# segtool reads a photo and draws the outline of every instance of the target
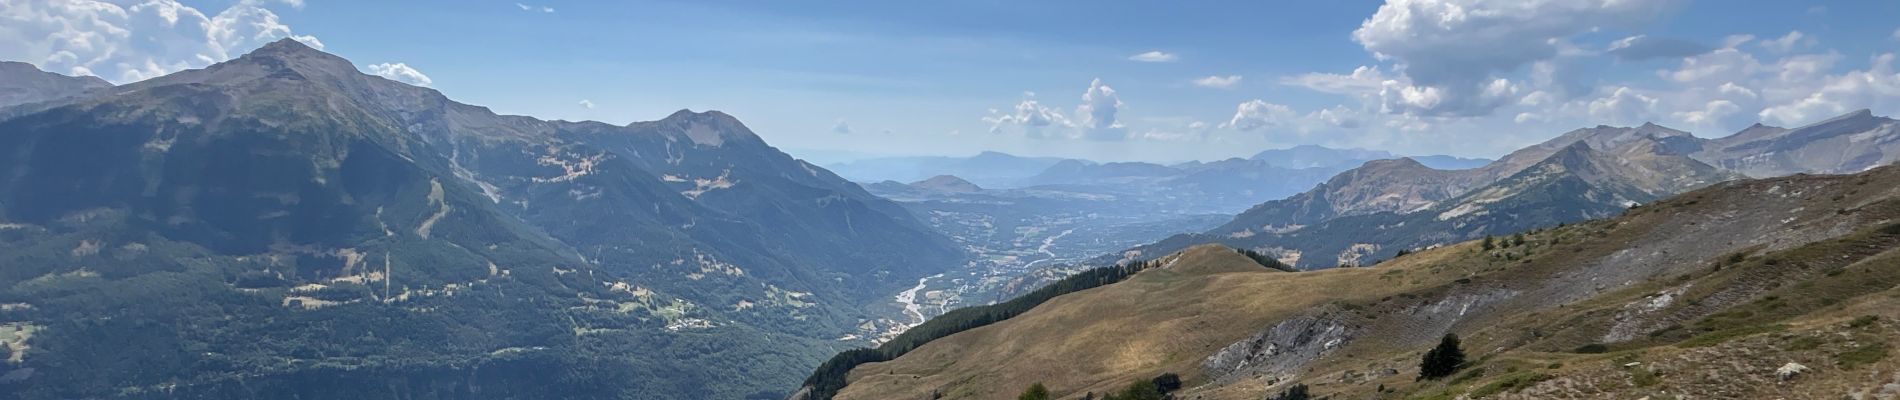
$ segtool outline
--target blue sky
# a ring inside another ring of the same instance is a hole
[[[1863,107],[1889,116],[1900,112],[1900,82],[1890,54],[1900,50],[1900,4],[1892,1],[1424,0],[1305,2],[1195,2],[975,1],[971,2],[451,1],[127,1],[53,0],[0,0],[0,58],[28,61],[61,73],[89,72],[119,83],[240,54],[273,37],[296,36],[356,62],[364,70],[435,87],[452,98],[507,113],[618,123],[659,118],[679,108],[727,110],[780,148],[821,161],[847,155],[971,154],[981,150],[1113,160],[1218,159],[1298,144],[1377,148],[1403,153],[1492,157],[1581,126],[1657,123],[1718,137],[1755,122],[1794,126]],[[177,22],[159,10],[196,10],[210,29]]]

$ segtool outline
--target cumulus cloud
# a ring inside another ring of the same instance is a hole
[[[1697,83],[1710,84],[1734,82],[1752,77],[1764,68],[1763,64],[1752,54],[1731,46],[1700,55],[1683,59],[1679,66],[1672,70],[1666,70],[1659,73],[1664,78],[1680,83]]]
[[[1606,53],[1626,61],[1641,61],[1655,59],[1683,58],[1707,53],[1715,49],[1709,46],[1684,40],[1669,38],[1656,38],[1643,35],[1636,35],[1612,42]]]
[[[1764,40],[1759,42],[1759,46],[1770,51],[1781,53],[1787,53],[1798,49],[1804,47],[1815,45],[1818,41],[1814,38],[1799,31],[1795,30],[1779,38],[1770,40]]]
[[[0,1],[0,58],[30,62],[45,70],[74,75],[93,75],[118,83],[127,83],[228,60],[269,42],[289,37],[321,50],[323,44],[314,37],[296,34],[259,0],[239,1],[213,14],[170,0],[147,0],[127,6],[100,0],[61,0],[57,1]],[[301,1],[285,1],[292,7],[300,6]]]
[[[1236,87],[1242,81],[1243,77],[1239,75],[1230,75],[1228,76],[1212,76],[1196,79],[1191,83],[1197,86],[1224,89],[1230,89]]]
[[[1576,1],[1565,4],[1529,0],[1524,7],[1481,0],[1392,0],[1355,33],[1355,38],[1381,61],[1343,73],[1310,73],[1279,78],[1281,84],[1350,97],[1360,103],[1305,112],[1264,100],[1243,102],[1221,128],[1260,132],[1272,142],[1293,134],[1302,142],[1318,137],[1324,142],[1350,142],[1455,152],[1462,146],[1494,146],[1488,151],[1504,151],[1544,139],[1544,134],[1597,124],[1632,125],[1651,122],[1688,129],[1707,136],[1721,136],[1755,122],[1796,127],[1865,108],[1879,115],[1900,114],[1900,75],[1895,68],[1896,54],[1874,54],[1859,62],[1825,46],[1808,32],[1789,32],[1764,39],[1742,33],[1709,41],[1711,45],[1640,35],[1600,39],[1594,24],[1615,28],[1606,15],[1623,15],[1636,22],[1663,8],[1635,2]],[[1649,77],[1596,73],[1595,68],[1631,68],[1639,65],[1613,61],[1675,60]],[[1489,134],[1481,141],[1466,140],[1466,132],[1525,132]]]
[[[1131,136],[1119,117],[1120,112],[1124,105],[1115,90],[1100,79],[1094,79],[1084,93],[1072,116],[1036,100],[1034,92],[1025,92],[1024,99],[1008,110],[991,109],[982,120],[991,124],[991,133],[1000,133],[1010,126],[1020,127],[1026,136],[1032,138],[1060,138],[1102,140],[1123,140]]]
[[[1791,34],[1763,42],[1746,35],[1731,36],[1719,50],[1684,59],[1678,67],[1657,72],[1664,79],[1663,86],[1640,92],[1656,100],[1658,114],[1688,126],[1723,130],[1734,129],[1756,122],[1784,125],[1801,125],[1863,108],[1885,113],[1900,111],[1900,78],[1893,73],[1888,54],[1873,56],[1863,69],[1840,71],[1845,58],[1833,49],[1811,54],[1801,52],[1811,45],[1811,36]]]
[[[1281,127],[1291,125],[1298,116],[1289,106],[1267,102],[1259,98],[1238,104],[1234,116],[1222,126],[1243,131],[1252,131],[1266,128]]]
[[[595,108],[595,104],[589,100],[583,99],[578,102],[578,105],[586,109],[591,109]]]
[[[1356,111],[1347,108],[1343,106],[1336,106],[1334,107],[1320,110],[1315,112],[1310,115],[1311,119],[1332,128],[1349,129],[1355,129],[1360,128],[1361,124]]]
[[[1761,119],[1776,123],[1791,125],[1806,123],[1863,108],[1879,108],[1890,112],[1900,107],[1900,73],[1896,73],[1894,68],[1895,54],[1888,53],[1873,57],[1868,68],[1817,79],[1814,89],[1804,96],[1765,108],[1757,114]]]
[[[1673,113],[1674,117],[1687,123],[1699,126],[1715,125],[1730,116],[1738,114],[1740,107],[1733,102],[1726,100],[1714,100],[1705,104],[1703,108],[1698,110],[1682,111]]]
[[[1177,55],[1157,50],[1136,54],[1127,58],[1130,60],[1144,62],[1174,62],[1178,60]]]
[[[368,65],[369,74],[380,76],[388,79],[413,85],[427,87],[432,84],[432,80],[427,76],[418,70],[399,62],[400,63],[383,63]],[[590,106],[591,102],[583,101],[583,106]]]
[[[1044,138],[1044,130],[1054,127],[1070,127],[1074,126],[1066,115],[1060,111],[1043,105],[1034,98],[1034,93],[1025,93],[1025,98],[1008,110],[1001,111],[993,109],[982,120],[991,124],[990,133],[1002,133],[1007,126],[1021,126],[1027,136],[1034,138]]]
[[[1588,113],[1590,117],[1602,123],[1632,125],[1650,121],[1653,117],[1659,102],[1657,98],[1647,95],[1629,87],[1618,87],[1605,96],[1591,100],[1588,104]]]
[[[1492,97],[1510,85],[1499,86],[1498,75],[1573,49],[1564,39],[1602,27],[1645,22],[1680,4],[1685,0],[1632,1],[1616,0],[1390,0],[1353,32],[1353,39],[1378,58],[1398,64],[1413,87],[1387,87],[1385,95],[1410,97],[1385,101],[1391,112],[1440,116],[1480,116],[1510,102]]]
[[[1304,87],[1319,92],[1336,94],[1355,95],[1375,94],[1384,88],[1385,83],[1390,80],[1375,66],[1359,66],[1351,74],[1308,73],[1281,79],[1281,84]]]
[[[1755,98],[1759,97],[1758,93],[1751,89],[1744,87],[1733,82],[1729,82],[1721,85],[1717,89],[1719,93],[1725,96],[1729,96],[1751,98]]]
[[[1078,117],[1079,125],[1083,130],[1081,137],[1092,140],[1119,140],[1127,137],[1126,129],[1116,116],[1123,106],[1115,90],[1103,83],[1098,77],[1092,81],[1089,88],[1084,94],[1076,113]]]
[[[1238,104],[1232,117],[1219,127],[1245,132],[1255,132],[1270,141],[1288,141],[1303,140],[1318,134],[1325,134],[1324,140],[1331,143],[1345,143],[1364,138],[1370,129],[1387,128],[1394,130],[1411,130],[1424,126],[1423,121],[1396,116],[1380,121],[1372,121],[1367,118],[1378,114],[1345,106],[1335,106],[1302,113],[1288,106],[1255,99]]]
[[[838,118],[831,129],[832,132],[836,134],[845,135],[851,134],[853,130],[844,118]]]
[[[554,13],[555,9],[548,6],[533,6],[521,3],[514,3],[518,8],[523,11],[547,13]]]

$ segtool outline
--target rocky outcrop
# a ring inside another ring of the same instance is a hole
[[[1323,312],[1293,317],[1282,321],[1246,339],[1229,345],[1203,360],[1202,368],[1209,381],[1218,385],[1249,377],[1267,376],[1277,381],[1295,375],[1303,366],[1328,354],[1353,339],[1357,333],[1356,329],[1342,322],[1337,313]]]

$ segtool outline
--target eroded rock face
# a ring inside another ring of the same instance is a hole
[[[1224,384],[1238,379],[1256,376],[1271,376],[1276,380],[1293,375],[1299,368],[1337,349],[1354,338],[1357,333],[1356,329],[1344,323],[1333,312],[1293,317],[1280,322],[1244,340],[1231,344],[1203,361],[1202,366],[1204,372],[1215,384]]]

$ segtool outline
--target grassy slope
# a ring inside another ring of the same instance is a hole
[[[1450,246],[1396,259],[1372,269],[1344,269],[1292,274],[1150,271],[1122,283],[1061,297],[1014,319],[933,342],[898,360],[861,367],[840,398],[925,398],[934,390],[950,398],[1006,398],[1037,381],[1066,397],[1103,391],[1163,372],[1180,372],[1189,380],[1189,393],[1211,399],[1256,399],[1295,382],[1313,385],[1315,393],[1360,398],[1420,398],[1487,395],[1544,398],[1589,397],[1628,398],[1687,392],[1697,397],[1778,396],[1835,398],[1900,378],[1880,351],[1900,336],[1888,322],[1847,329],[1845,321],[1865,315],[1897,317],[1900,229],[1887,228],[1900,213],[1900,170],[1885,168],[1854,176],[1796,177],[1722,185],[1661,201],[1618,218],[1532,232],[1522,244],[1485,251],[1476,242]],[[1364,332],[1339,350],[1305,366],[1287,381],[1262,377],[1209,386],[1197,367],[1205,356],[1289,316],[1330,302],[1349,312],[1340,319]],[[1466,336],[1466,348],[1484,372],[1448,382],[1413,382],[1418,355],[1447,331]],[[1575,354],[1571,349],[1603,341],[1615,327],[1636,333],[1611,345],[1607,354]],[[1792,360],[1816,370],[1788,385],[1776,382],[1772,369]],[[1198,247],[1183,253],[1181,263],[1221,263],[1221,259]],[[1452,305],[1458,314],[1424,312],[1433,305]],[[1664,304],[1649,312],[1630,312],[1652,302]],[[1671,293],[1672,301],[1655,301],[1662,293]]]
[[[1146,271],[1122,283],[1059,297],[1016,318],[932,342],[895,361],[861,366],[839,399],[898,398],[925,398],[939,386],[946,398],[1000,398],[1012,396],[1032,383],[1042,382],[1061,393],[1106,392],[1133,379],[1172,371],[1192,373],[1203,356],[1276,320],[1333,301],[1374,299],[1395,293],[1403,287],[1380,277],[1381,269],[1340,269],[1294,274],[1269,270],[1222,246],[1199,246],[1180,253],[1177,260],[1163,262],[1172,266]],[[1420,255],[1392,265],[1430,261],[1430,257]],[[1303,293],[1327,293],[1342,297],[1297,295]],[[1443,282],[1456,278],[1450,274],[1441,274]]]

